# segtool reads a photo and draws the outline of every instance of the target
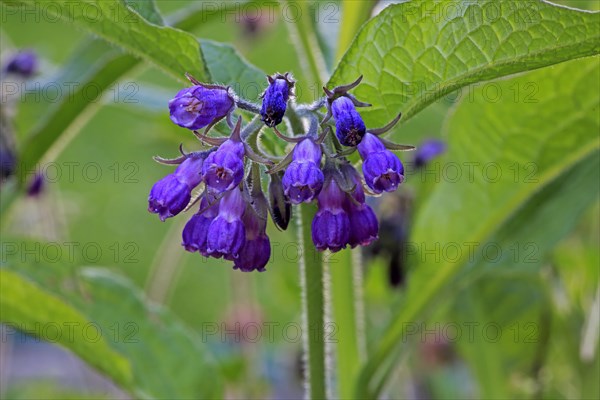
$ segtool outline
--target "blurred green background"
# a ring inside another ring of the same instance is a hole
[[[281,232],[268,225],[274,251],[265,273],[242,274],[232,271],[229,264],[182,251],[179,234],[187,218],[174,218],[162,223],[147,211],[147,195],[154,182],[169,172],[169,168],[153,162],[151,156],[174,157],[181,142],[186,149],[193,149],[196,141],[189,133],[171,123],[165,104],[182,85],[160,72],[144,64],[117,84],[102,100],[102,105],[55,161],[61,176],[48,183],[41,198],[19,200],[2,221],[2,239],[25,238],[31,241],[97,243],[103,253],[96,259],[76,250],[74,258],[63,254],[58,264],[67,270],[81,266],[102,266],[129,278],[155,301],[164,304],[192,330],[202,332],[208,323],[260,321],[284,324],[300,322],[300,297],[297,246],[293,231]],[[519,321],[555,325],[556,336],[546,343],[539,339],[526,362],[530,371],[517,363],[510,383],[521,397],[573,398],[597,392],[598,357],[591,368],[577,359],[579,337],[598,287],[599,208],[597,204],[585,214],[575,231],[557,247],[542,274],[559,275],[564,286],[559,293],[549,293],[549,298],[560,296],[564,310],[557,319],[555,305],[545,297],[532,296],[533,307]],[[228,397],[243,398],[301,396],[300,342],[290,342],[277,328],[273,341],[261,340],[256,343],[223,343],[215,336],[208,344],[223,369]],[[191,31],[197,37],[232,43],[248,61],[268,73],[291,71],[301,83],[298,100],[312,101],[315,85],[304,81],[299,61],[280,18],[254,25],[236,22],[234,11],[226,19],[212,18]],[[416,344],[391,389],[392,397],[459,398],[477,394],[477,377],[462,359],[461,344],[424,342]],[[21,48],[34,49],[40,56],[43,68],[33,82],[49,83],[80,45],[85,44],[89,37],[68,24],[44,21],[23,23],[18,14],[3,14],[1,36],[2,61]],[[370,257],[365,270],[365,306],[367,338],[375,337],[403,290],[389,284],[388,257]],[[418,144],[425,138],[439,137],[446,117],[454,102],[444,97],[396,131],[393,138],[403,143]],[[53,381],[52,375],[26,381],[2,381],[2,394],[7,398],[58,398],[101,395]],[[17,141],[28,135],[49,101],[36,101],[32,92],[18,104],[14,124]],[[432,183],[409,179],[401,195],[411,197],[416,209]],[[162,14],[169,17],[199,1],[156,1]],[[565,5],[594,10],[600,9],[598,1],[562,1]],[[431,320],[452,321],[450,301]],[[512,344],[508,334],[502,345],[523,351],[522,342]],[[540,376],[535,369],[543,360],[551,361]],[[43,261],[28,257],[25,262],[42,268]],[[519,290],[528,293],[532,286],[524,282]],[[336,262],[348,262],[340,255],[334,255]],[[328,26],[334,36],[339,26]],[[73,165],[73,177],[68,177],[69,165]],[[102,173],[96,182],[96,170]]]

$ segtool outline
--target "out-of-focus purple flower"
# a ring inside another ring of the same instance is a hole
[[[157,182],[151,189],[148,200],[148,211],[159,214],[161,221],[178,214],[185,209],[191,198],[191,191],[203,180],[201,175],[204,158],[197,156],[190,156],[178,166],[175,172],[166,176]]]
[[[200,85],[195,86],[181,90],[177,94],[173,99],[169,101],[170,118],[176,124],[182,127],[192,130],[197,130],[216,122],[226,116],[233,108],[235,104],[234,100],[229,94],[227,88],[214,86],[208,87]]]
[[[245,228],[242,219],[246,206],[241,191],[237,188],[226,193],[219,204],[219,211],[217,217],[211,222],[208,233],[208,240],[207,253],[211,256],[217,258],[222,256],[226,259],[231,260],[238,259],[240,251],[244,245],[246,240]]]
[[[366,197],[362,186],[362,182],[358,173],[349,163],[343,170],[354,184],[355,188],[351,195],[346,197],[344,206],[349,218],[350,224],[349,245],[353,248],[359,245],[364,246],[368,245],[378,239],[378,233],[379,227],[377,218],[374,212],[370,206],[366,204]]]
[[[343,207],[346,197],[346,193],[342,191],[334,179],[329,177],[326,181],[324,186],[318,197],[318,201],[319,209],[312,222],[312,237],[315,247],[320,251],[327,249],[336,252],[347,246],[350,234],[350,222],[347,214]]]
[[[351,99],[345,96],[341,96],[333,101],[331,105],[331,111],[335,120],[336,130],[336,135],[341,144],[345,146],[356,146],[361,142],[366,132],[366,127],[360,115],[357,111]]]
[[[14,154],[8,147],[0,147],[0,179],[7,178],[13,174],[15,170],[15,166],[16,162]]]
[[[272,127],[277,125],[281,122],[286,110],[289,98],[290,86],[290,82],[283,76],[279,76],[273,77],[269,77],[269,85],[264,94],[260,113],[261,119],[267,126]]]
[[[203,256],[208,256],[207,247],[208,231],[211,223],[218,214],[219,206],[218,207],[219,200],[207,194],[202,198],[199,211],[186,223],[182,233],[182,245],[188,252],[200,252]]]
[[[228,139],[215,151],[208,156],[203,166],[203,171],[206,185],[215,192],[219,193],[230,190],[237,186],[243,178],[244,172],[244,164],[243,159],[245,152],[243,143],[235,139]]]
[[[45,186],[45,184],[44,177],[42,173],[36,173],[34,177],[29,184],[27,188],[27,196],[32,197],[38,197],[42,192]]]
[[[363,160],[363,164],[362,168],[366,184],[374,192],[378,194],[384,191],[388,192],[395,191],[400,184],[404,181],[404,168],[398,157],[393,153],[385,148],[382,142],[373,134],[367,133],[362,141],[358,146],[358,150]]]
[[[293,150],[293,161],[287,168],[284,174],[282,181],[284,188],[284,192],[291,202],[295,204],[312,201],[319,193],[323,187],[324,176],[320,168],[320,161],[322,154],[320,146],[312,140],[307,138],[301,141]]]
[[[266,218],[259,217],[251,206],[247,205],[245,213],[243,217],[243,221],[246,231],[246,240],[244,245],[239,252],[239,257],[234,260],[234,269],[239,269],[244,272],[251,272],[255,270],[261,272],[265,271],[265,267],[270,258],[271,252],[270,240],[266,234],[266,226],[267,222]]]
[[[444,141],[437,139],[429,139],[422,142],[420,146],[418,146],[414,154],[413,162],[416,168],[420,168],[423,167],[435,158],[439,156],[445,152],[446,148],[446,144]]]
[[[30,50],[26,50],[14,55],[12,59],[8,62],[5,68],[6,72],[18,75],[24,78],[29,78],[37,72],[38,68],[38,57],[35,52]]]

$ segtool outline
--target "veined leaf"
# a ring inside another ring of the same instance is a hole
[[[156,7],[155,0],[123,0],[126,6],[139,14],[148,21],[157,25],[164,25],[163,19]]]
[[[176,79],[183,82],[187,82],[184,75],[187,71],[203,82],[208,78],[201,54],[198,42],[194,36],[186,32],[170,27],[156,25],[149,22],[140,15],[127,6],[120,0],[83,0],[77,3],[66,0],[53,1],[54,7],[45,7],[43,1],[29,0],[1,0],[4,5],[20,5],[26,8],[33,6],[45,10],[54,17],[59,18],[66,22],[71,22],[82,29],[94,34],[157,66]],[[89,8],[95,10],[97,14],[90,14]]]
[[[132,379],[132,372],[130,362],[110,346],[102,335],[98,336],[98,327],[93,321],[59,298],[13,272],[4,268],[0,270],[0,321],[45,340],[57,343],[69,349],[95,368],[114,380],[118,384],[127,389],[131,389]]]
[[[40,121],[22,146],[21,162],[19,167],[24,169],[16,175],[22,180],[28,177],[28,169],[35,168],[36,164],[50,153],[57,153],[55,146],[60,140],[63,148],[74,137],[86,120],[86,116],[90,116],[103,105],[100,100],[102,94],[140,63],[136,57],[122,53],[101,41],[90,41],[85,43],[73,55],[65,67],[54,80],[61,84],[78,83],[70,94],[57,103],[49,104],[46,112],[40,116]],[[250,99],[256,99],[264,88],[266,82],[264,73],[243,59],[231,45],[202,40],[200,45],[203,50],[209,77],[204,80],[208,82],[219,82],[233,86],[236,91]],[[194,13],[202,13],[200,8],[185,16],[184,24],[191,26],[192,22],[199,23],[202,19],[193,17]],[[179,26],[180,21],[174,21],[175,27]],[[165,98],[165,113],[167,108]]]
[[[74,272],[63,265],[36,262],[20,263],[18,257],[7,254],[3,271],[20,279],[17,274],[24,276],[45,287],[51,297],[85,318],[86,323],[93,323],[105,339],[107,349],[122,358],[129,368],[129,381],[113,379],[125,389],[129,390],[139,398],[221,398],[221,382],[214,362],[200,336],[190,330],[167,309],[148,300],[142,291],[125,278],[100,268],[83,268],[78,272]],[[85,346],[87,342],[69,341],[63,344],[92,365],[99,362],[99,370],[111,377],[120,371],[114,367],[111,359],[96,353],[82,354],[81,346]],[[18,304],[37,304],[4,290],[5,279],[2,274],[2,301]],[[40,315],[38,305],[32,311],[32,322],[45,323],[43,311]],[[57,317],[48,321],[62,321]],[[65,321],[80,321],[70,318]],[[6,284],[12,284],[10,280],[6,280]],[[17,319],[16,323],[23,322]]]
[[[442,96],[467,85],[546,66],[577,58],[598,54],[600,47],[600,13],[584,12],[553,5],[544,1],[498,0],[471,1],[415,0],[406,3],[391,5],[365,25],[344,56],[329,82],[329,86],[353,82],[360,74],[364,76],[362,84],[354,90],[358,98],[374,105],[360,110],[366,121],[374,126],[390,120],[401,111],[405,120]]]
[[[253,101],[257,101],[259,97],[267,86],[266,74],[256,67],[248,63],[236,50],[233,46],[208,40],[201,40],[200,42],[206,65],[212,83],[219,83],[232,86],[238,95],[246,99]]]
[[[372,397],[381,391],[398,355],[405,322],[420,319],[424,311],[438,299],[451,295],[449,289],[486,267],[495,269],[511,264],[527,266],[522,252],[520,260],[514,261],[509,245],[523,245],[530,241],[541,252],[550,248],[572,227],[576,218],[599,194],[593,188],[598,179],[600,116],[597,111],[600,106],[600,78],[597,73],[599,61],[596,57],[530,73],[515,79],[494,83],[506,95],[512,88],[534,83],[538,90],[537,102],[514,101],[513,96],[505,97],[504,101],[492,102],[484,94],[485,88],[476,89],[472,101],[463,100],[448,123],[449,152],[446,158],[457,162],[463,172],[459,180],[447,179],[440,183],[422,207],[416,219],[412,242],[419,246],[415,259],[418,266],[410,278],[406,294],[394,319],[378,343],[374,354],[363,371],[358,387],[368,390],[359,397]],[[428,257],[425,249],[436,249],[436,255]],[[473,166],[473,173],[468,173],[469,165]],[[445,252],[452,245],[451,253]]]

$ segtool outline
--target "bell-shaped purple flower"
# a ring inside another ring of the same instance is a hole
[[[315,246],[318,250],[322,251],[326,249],[336,252],[347,246],[350,236],[350,222],[347,214],[343,207],[346,197],[346,193],[342,191],[333,178],[329,177],[318,197],[318,201],[319,209],[312,222],[312,238]]]
[[[389,150],[387,150],[381,141],[373,134],[367,133],[362,141],[358,146],[358,150],[363,160],[362,170],[367,186],[375,193],[379,194],[384,191],[388,192],[395,191],[400,184],[404,181],[404,168],[401,162],[397,156]]]
[[[422,142],[415,152],[413,162],[416,168],[420,168],[426,165],[435,158],[439,156],[445,152],[446,148],[446,144],[444,141],[436,139],[429,139]]]
[[[218,258],[222,256],[226,259],[233,260],[239,257],[239,253],[245,243],[246,239],[245,228],[242,219],[246,206],[241,191],[237,188],[226,193],[220,202],[218,215],[210,224],[208,232],[208,239],[207,252],[210,256]]]
[[[173,99],[169,101],[170,118],[176,124],[182,127],[192,130],[197,130],[216,122],[224,117],[233,109],[235,102],[228,92],[227,88],[214,86],[208,87],[200,85],[195,86],[181,90],[177,94]]]
[[[199,211],[186,223],[182,233],[182,245],[188,252],[200,252],[203,256],[208,256],[207,248],[208,244],[208,232],[211,222],[215,219],[218,214],[219,206],[218,207],[219,200],[207,194],[202,198]]]
[[[274,78],[269,77],[270,84],[264,93],[262,105],[260,113],[261,119],[267,126],[272,127],[277,125],[281,122],[286,110],[289,98],[290,84],[283,76]]]
[[[251,272],[255,270],[261,272],[265,271],[265,267],[270,258],[271,252],[270,240],[266,234],[266,226],[267,222],[266,218],[260,218],[251,206],[247,205],[245,213],[243,217],[243,221],[246,231],[246,241],[239,253],[239,257],[234,260],[234,269],[239,269],[244,272]]]
[[[333,101],[331,105],[331,111],[335,120],[336,130],[336,135],[341,144],[345,146],[357,146],[362,140],[366,132],[366,127],[360,115],[357,111],[351,99],[345,96],[341,96]]]
[[[204,159],[202,157],[190,156],[179,165],[174,173],[168,175],[157,182],[151,189],[148,200],[149,205],[148,210],[153,213],[157,213],[162,221],[178,214],[185,209],[191,198],[191,191],[201,182],[202,178],[201,172]]]
[[[203,171],[206,185],[216,193],[219,193],[230,190],[237,186],[243,178],[244,172],[244,164],[243,159],[245,152],[243,143],[235,139],[229,139],[220,145],[218,149],[209,155],[203,165]]]
[[[37,72],[38,66],[38,58],[37,54],[33,51],[23,51],[13,56],[13,57],[8,63],[5,68],[5,72],[18,75],[24,78],[29,78]]]
[[[362,182],[358,173],[352,166],[348,164],[344,167],[344,172],[349,175],[350,180],[354,183],[355,188],[351,195],[346,197],[344,206],[349,218],[350,224],[349,245],[353,248],[359,245],[364,246],[368,245],[378,239],[379,224],[376,215],[370,206],[366,204],[365,194],[362,186]]]
[[[292,163],[288,166],[284,174],[282,181],[284,188],[284,192],[291,202],[295,204],[312,201],[319,193],[323,186],[324,176],[320,168],[320,162],[322,154],[320,146],[312,140],[307,138],[301,141],[294,149],[292,155],[293,159]]]

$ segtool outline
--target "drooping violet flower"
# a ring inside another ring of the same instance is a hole
[[[238,269],[244,272],[251,272],[255,270],[261,272],[265,271],[265,267],[270,258],[271,252],[270,240],[266,234],[266,228],[267,222],[266,218],[259,217],[252,207],[248,204],[242,220],[246,230],[246,240],[244,245],[239,252],[239,257],[234,260],[234,269]]]
[[[232,110],[235,105],[234,100],[226,87],[214,86],[195,85],[189,88],[186,88],[178,92],[174,99],[169,101],[170,118],[176,124],[182,127],[192,130],[197,130],[214,123],[226,116]]]
[[[364,246],[368,245],[378,239],[379,224],[376,215],[370,206],[366,203],[366,199],[361,179],[357,171],[349,164],[343,166],[343,172],[347,175],[349,179],[355,186],[354,191],[345,199],[344,208],[348,215],[350,223],[349,245],[353,248],[359,245]]]
[[[379,194],[384,191],[388,192],[395,191],[400,184],[404,181],[404,168],[398,157],[393,153],[385,148],[384,144],[373,134],[367,133],[358,147],[359,153],[363,160],[362,169],[366,184],[373,192]]]
[[[446,144],[444,141],[437,139],[429,139],[422,142],[420,146],[418,146],[414,154],[413,162],[416,168],[420,168],[423,167],[435,158],[439,156],[445,152],[446,148]]]
[[[35,52],[30,50],[26,50],[14,55],[12,59],[8,62],[5,68],[5,72],[18,75],[24,78],[28,78],[32,76],[37,72],[38,68],[38,57]]]
[[[207,193],[204,196],[201,201],[199,210],[186,224],[182,233],[182,245],[188,252],[198,252],[205,256],[208,256],[207,245],[209,226],[218,214],[219,206],[219,199],[216,198]]]
[[[366,128],[361,116],[357,111],[351,99],[345,96],[341,96],[334,100],[331,105],[331,110],[336,126],[336,135],[341,144],[345,146],[355,146],[360,143],[366,132]]]
[[[203,165],[203,171],[206,185],[216,193],[221,193],[232,189],[238,185],[243,178],[244,172],[244,157],[245,151],[243,143],[237,138],[232,137],[219,146],[217,150],[209,155]]]
[[[246,239],[245,227],[242,221],[246,206],[244,199],[241,192],[238,188],[234,188],[225,194],[221,200],[217,217],[211,222],[208,232],[208,240],[207,251],[208,255],[216,258],[223,257],[229,260],[233,260],[239,257],[239,253],[245,243]]]
[[[273,127],[281,123],[283,117],[286,111],[287,105],[290,95],[290,89],[293,87],[294,81],[286,75],[278,75],[268,77],[269,85],[263,95],[263,99],[261,109],[260,111],[261,119],[268,127]]]
[[[202,180],[202,167],[204,160],[203,156],[191,155],[176,168],[175,172],[166,176],[153,185],[148,198],[148,210],[152,213],[159,214],[161,221],[178,214],[185,209],[191,198],[191,192]]]
[[[318,196],[318,203],[319,209],[312,222],[312,237],[315,247],[320,251],[327,249],[336,252],[346,247],[348,243],[350,232],[350,222],[347,214],[343,207],[346,198],[346,194],[332,177],[328,177],[323,188]]]
[[[295,204],[299,204],[303,202],[311,202],[319,193],[323,186],[324,176],[320,168],[320,162],[322,154],[321,147],[311,139],[307,138],[296,145],[293,151],[293,160],[285,171],[282,181],[284,188],[284,192],[291,202]]]

